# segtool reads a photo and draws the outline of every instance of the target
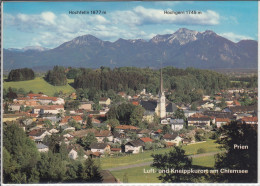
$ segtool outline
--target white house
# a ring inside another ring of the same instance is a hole
[[[135,141],[131,141],[127,143],[126,142],[125,148],[125,152],[127,153],[131,153],[136,154],[140,152],[143,152],[143,147],[144,143],[140,140],[133,140]]]

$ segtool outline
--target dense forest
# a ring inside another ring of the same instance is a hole
[[[31,80],[35,78],[35,74],[33,70],[28,68],[21,68],[23,69],[19,69],[11,70],[9,74],[8,75],[8,81],[20,81]]]
[[[90,89],[94,89],[97,91],[104,91],[113,90],[117,92],[120,91],[124,91],[129,92],[129,90],[139,92],[145,88],[147,92],[149,92],[155,95],[159,92],[160,76],[160,70],[155,70],[148,68],[144,68],[126,67],[111,69],[106,67],[102,67],[99,69],[94,70],[86,69],[82,69],[76,73],[74,84],[74,88]],[[163,73],[164,87],[168,92],[168,99],[172,101],[190,103],[194,101],[201,99],[203,94],[211,94],[219,90],[228,88],[230,86],[230,82],[228,77],[224,75],[211,71],[207,70],[202,70],[191,68],[183,69],[179,69],[172,67],[163,68]]]

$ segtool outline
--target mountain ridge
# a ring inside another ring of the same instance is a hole
[[[92,35],[87,35],[79,36],[52,49],[41,51],[16,52],[15,50],[8,50],[4,49],[4,69],[9,69],[25,67],[36,67],[44,64],[48,66],[59,65],[96,68],[100,66],[119,67],[123,66],[152,67],[157,68],[161,63],[165,66],[174,66],[179,68],[194,67],[207,69],[224,68],[257,68],[257,41],[251,40],[242,40],[236,43],[216,34],[215,32],[208,30],[201,32],[182,28],[171,34],[157,35],[147,41],[142,39],[124,39],[120,38],[114,42],[104,41]]]

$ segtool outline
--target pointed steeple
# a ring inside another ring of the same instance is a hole
[[[160,78],[160,86],[159,95],[163,95],[164,94],[163,83],[162,69],[161,67]]]

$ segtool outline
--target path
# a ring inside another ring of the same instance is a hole
[[[107,169],[105,170],[114,171],[122,170],[126,169],[138,167],[147,166],[152,164],[152,162],[145,162],[143,163],[135,164],[123,166],[112,168]],[[190,155],[187,157],[191,157],[194,158],[207,156],[214,155],[219,153],[221,152],[210,152],[208,153],[198,154],[194,155]]]

